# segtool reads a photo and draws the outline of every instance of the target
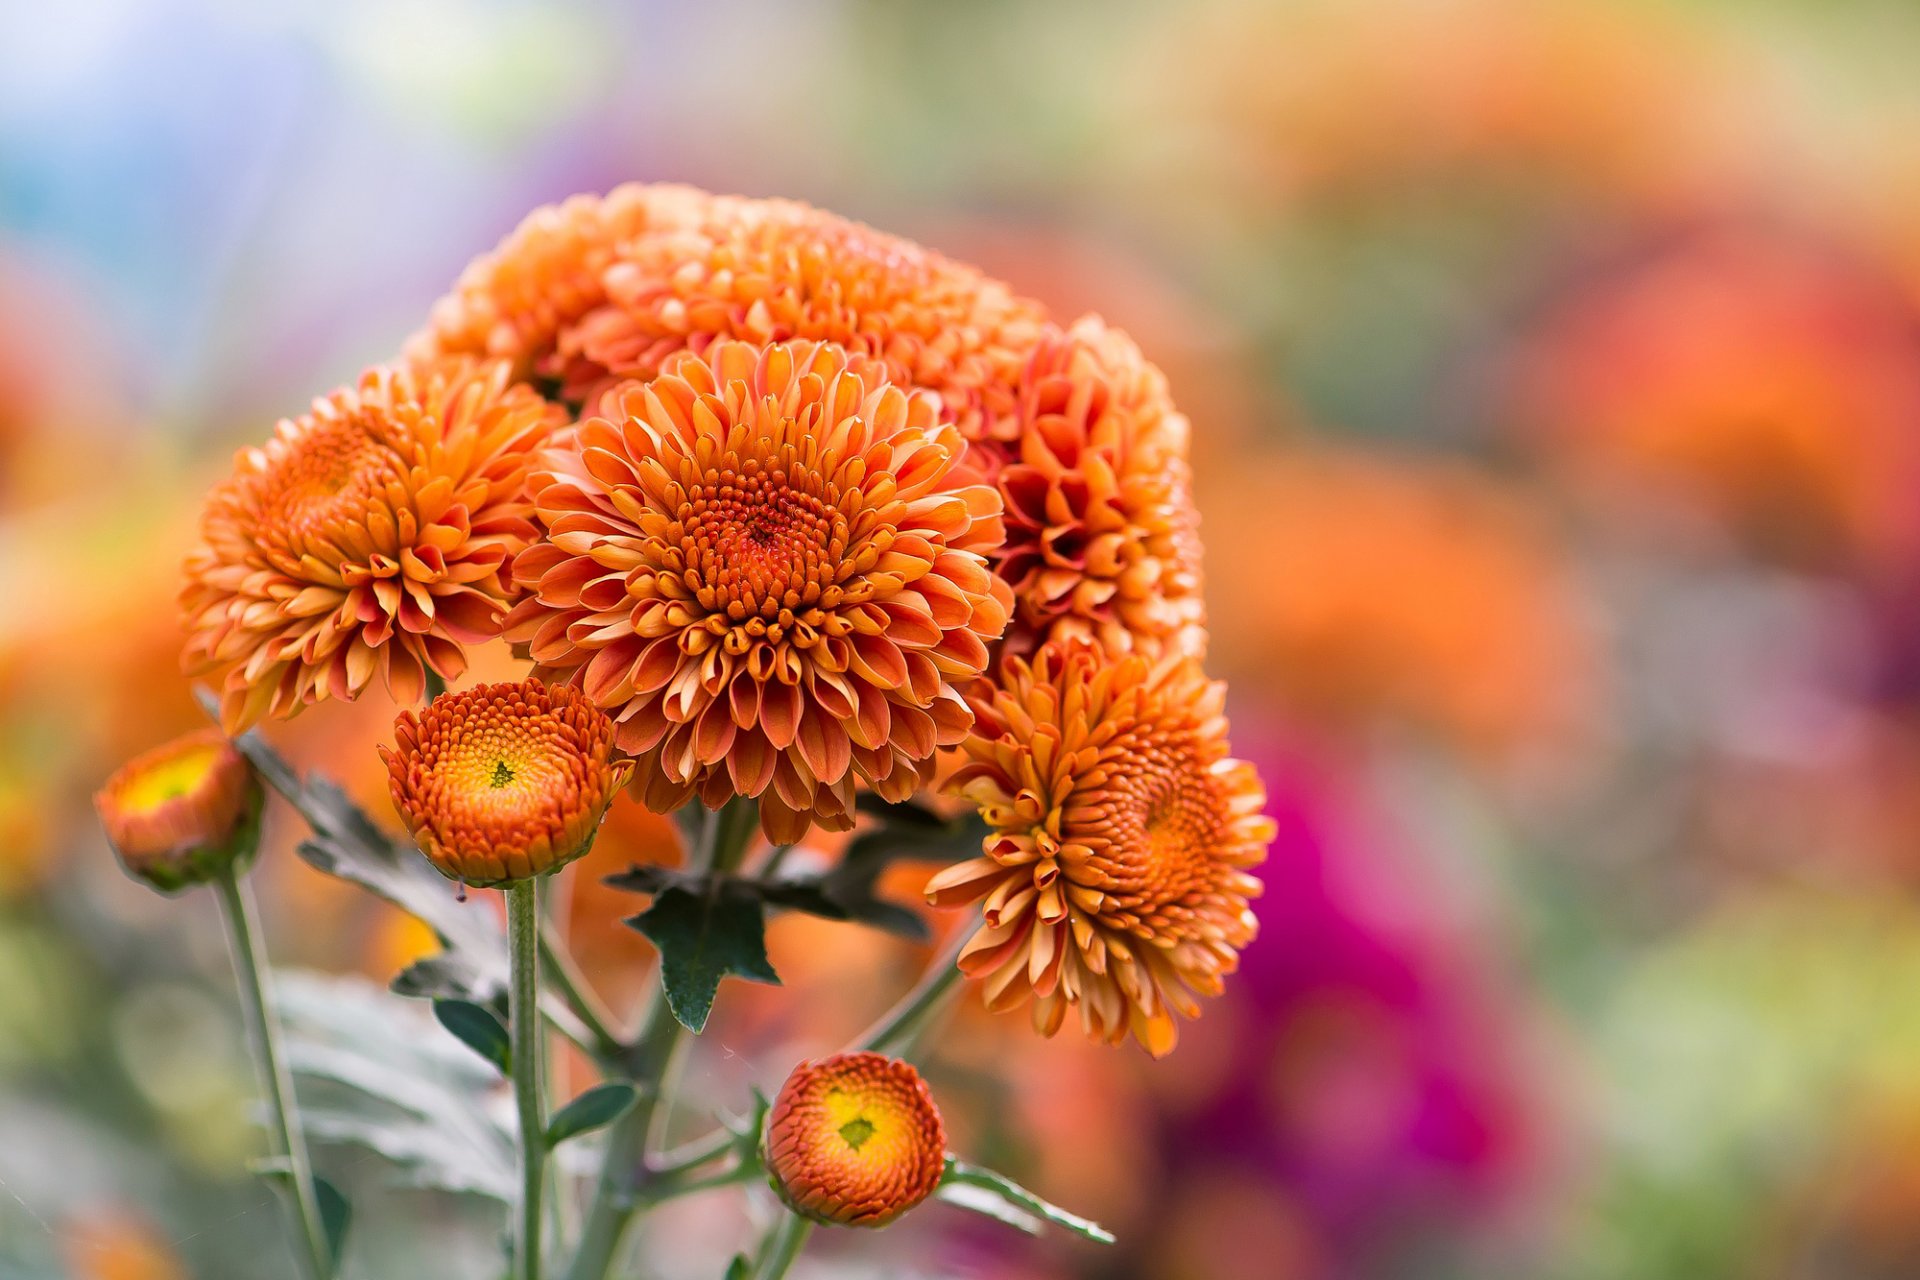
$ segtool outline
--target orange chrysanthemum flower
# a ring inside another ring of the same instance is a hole
[[[168,893],[211,879],[233,863],[250,859],[255,851],[265,793],[250,764],[221,732],[210,729],[192,733],[138,756],[115,773],[94,797],[95,807],[110,842],[127,872]]]
[[[1008,445],[996,478],[1006,506],[1007,541],[996,568],[1013,586],[1019,608],[1006,647],[1016,654],[1029,654],[1048,639],[1091,639],[1114,653],[1204,652],[1205,640],[1198,530],[1187,458],[1189,423],[1171,404],[1163,376],[1125,335],[1090,317],[1043,340],[1027,363],[1018,386],[1018,438]],[[999,448],[974,453],[990,467]]]
[[[428,669],[450,680],[465,670],[464,646],[497,636],[509,599],[508,558],[536,535],[524,487],[533,454],[565,416],[524,387],[509,386],[507,367],[449,360],[420,370],[371,369],[354,388],[337,390],[300,418],[282,421],[268,444],[239,452],[234,474],[212,490],[202,522],[203,543],[187,560],[182,600],[189,635],[184,662],[190,673],[222,672],[222,720],[233,733],[267,716],[289,716],[321,698],[353,699],[381,672],[395,698],[408,703],[422,696]]]
[[[963,443],[955,427],[938,423],[933,398],[890,385],[879,367],[829,345],[719,343],[602,402],[615,415],[585,421],[530,484],[548,537],[517,558],[515,578],[530,593],[509,616],[507,637],[536,662],[536,675],[574,683],[615,717],[620,748],[639,757],[646,804],[665,813],[695,794],[714,807],[734,795],[759,797],[764,828],[775,841],[796,841],[810,825],[850,828],[855,779],[899,800],[930,780],[934,750],[963,740],[972,716],[955,687],[981,673],[1010,613],[1011,597],[984,558],[1003,538],[998,495],[955,477]]]
[[[885,1226],[929,1197],[940,1183],[945,1168],[945,1134],[942,1119],[922,1078],[911,1064],[864,1050],[798,1064],[779,1092],[767,1117],[764,1158],[773,1187],[794,1212],[818,1222],[865,1227]]]
[[[939,392],[943,418],[958,423],[969,439],[1012,435],[1012,388],[1045,317],[1037,303],[1015,297],[1004,284],[912,243],[795,201],[710,195],[688,188],[628,184],[600,199],[582,196],[532,214],[497,250],[469,267],[455,293],[436,307],[431,327],[410,348],[419,355],[459,351],[511,356],[530,374],[555,382],[566,400],[592,408],[599,392],[624,379],[651,379],[680,351],[701,351],[721,337],[765,344],[800,339],[832,342],[884,362],[894,383]]]
[[[403,710],[395,721],[396,746],[380,748],[396,810],[425,855],[444,875],[481,888],[531,878],[558,869],[586,852],[610,802],[630,776],[631,764],[614,756],[612,721],[573,689],[529,681],[486,685],[441,695],[422,711]]]
[[[1171,1050],[1177,1037],[1172,1013],[1197,1016],[1195,994],[1216,995],[1257,927],[1247,902],[1261,887],[1247,869],[1263,861],[1275,827],[1262,813],[1265,792],[1250,765],[1228,758],[1221,683],[1207,681],[1193,657],[1108,656],[1092,645],[1054,643],[1042,648],[1031,663],[1015,658],[1005,664],[1002,686],[987,699],[950,788],[976,803],[991,829],[984,855],[941,872],[927,884],[928,901],[945,908],[981,900],[985,923],[962,950],[960,969],[982,981],[990,1009],[1010,1009],[1031,1001],[1035,1029],[1050,1037],[1074,1006],[1089,1036],[1117,1044],[1130,1032],[1157,1057]]]

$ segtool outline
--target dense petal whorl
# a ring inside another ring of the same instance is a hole
[[[518,556],[514,577],[528,594],[508,618],[507,637],[544,678],[571,682],[616,719],[620,748],[639,757],[637,782],[649,807],[666,812],[695,794],[715,807],[733,795],[758,797],[769,837],[794,841],[814,822],[838,830],[850,826],[855,779],[899,800],[930,779],[934,752],[964,739],[972,716],[957,687],[981,673],[1012,608],[1007,586],[988,571],[986,557],[1003,539],[998,494],[955,475],[965,445],[956,428],[938,421],[934,398],[887,383],[884,367],[823,343],[756,345],[722,341],[672,362],[660,376],[599,398],[602,413],[571,432],[530,484],[547,537]]]
[[[767,1116],[765,1142],[766,1167],[774,1188],[793,1211],[818,1222],[876,1228],[887,1225],[934,1193],[945,1171],[945,1134],[942,1119],[922,1078],[911,1064],[864,1050],[799,1064],[779,1091]]]
[[[223,724],[235,733],[266,716],[286,717],[323,698],[353,699],[380,673],[398,701],[419,700],[428,669],[450,680],[465,669],[464,647],[497,636],[510,596],[509,558],[535,535],[524,485],[535,453],[564,421],[562,412],[511,380],[507,366],[451,359],[412,369],[379,368],[315,403],[309,414],[280,422],[271,441],[238,453],[233,474],[211,492],[202,519],[202,543],[186,561],[182,601],[188,636],[183,662],[189,672],[220,674]]]
[[[1017,436],[1011,443],[975,450],[976,466],[992,467],[1006,506],[1007,542],[995,566],[1014,588],[1018,612],[1006,639],[1008,652],[1027,655],[1048,639],[1089,639],[1114,653],[1204,653],[1205,640],[1198,530],[1187,460],[1189,425],[1168,397],[1165,379],[1126,335],[1090,317],[1045,337],[1027,362],[1018,387]]]
[[[612,722],[575,690],[529,681],[486,685],[442,695],[421,711],[403,710],[395,721],[395,747],[380,747],[395,808],[427,858],[447,877],[481,887],[530,878],[551,872],[586,852],[611,800],[629,778],[631,763],[614,756]]]
[[[1051,1036],[1074,1007],[1088,1036],[1117,1044],[1131,1033],[1156,1056],[1170,1051],[1177,1037],[1173,1014],[1197,1016],[1196,995],[1216,995],[1257,927],[1247,901],[1261,890],[1249,869],[1263,860],[1275,830],[1252,766],[1228,757],[1222,684],[1208,681],[1191,655],[1108,655],[1092,644],[1053,642],[1028,662],[1014,657],[1004,664],[1001,686],[985,699],[950,789],[977,804],[990,829],[983,855],[935,875],[926,888],[929,901],[942,908],[981,902],[984,922],[961,953],[960,969],[981,981],[989,1008],[1010,1009],[1031,1002],[1035,1029]]]

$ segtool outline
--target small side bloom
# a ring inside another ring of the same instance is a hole
[[[113,849],[128,873],[167,894],[211,879],[230,866],[250,861],[257,846],[264,791],[250,764],[220,731],[208,729],[180,738],[134,758],[114,774],[94,797],[95,807]]]
[[[395,721],[396,746],[380,748],[396,810],[424,854],[445,876],[485,888],[547,874],[586,852],[609,803],[628,778],[631,764],[614,756],[612,722],[575,690],[530,681],[486,685],[441,695],[421,712],[403,711]]]
[[[1248,902],[1262,887],[1248,869],[1263,861],[1275,830],[1253,767],[1228,757],[1222,683],[1208,681],[1191,656],[1111,656],[1092,645],[1052,643],[1028,661],[1008,659],[1002,686],[981,700],[976,727],[949,788],[977,804],[990,829],[982,855],[932,878],[926,896],[937,907],[981,903],[984,922],[959,956],[960,970],[981,981],[988,1007],[999,1011],[1031,1003],[1034,1028],[1050,1037],[1073,1009],[1089,1037],[1118,1044],[1130,1033],[1158,1057],[1173,1049],[1177,1034],[1173,1015],[1198,1016],[1197,995],[1217,995],[1257,926]]]
[[[183,664],[190,673],[219,675],[223,725],[234,733],[268,716],[285,717],[322,698],[354,699],[380,674],[398,701],[418,701],[428,670],[452,680],[465,671],[465,647],[496,636],[511,596],[508,562],[535,534],[524,489],[533,453],[565,419],[525,386],[509,385],[507,367],[448,359],[420,369],[374,369],[357,384],[316,401],[310,413],[281,422],[267,444],[239,452],[233,474],[211,491],[202,520],[202,543],[186,562],[181,598],[188,635]]]
[[[863,1050],[798,1064],[781,1088],[767,1117],[764,1160],[774,1189],[794,1212],[821,1223],[867,1227],[884,1227],[929,1197],[940,1183],[945,1167],[945,1133],[942,1119],[922,1078],[910,1063]]]

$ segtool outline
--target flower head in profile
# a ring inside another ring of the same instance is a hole
[[[533,454],[565,416],[524,387],[510,386],[506,366],[447,360],[421,369],[371,369],[355,387],[336,390],[299,418],[281,421],[268,444],[239,452],[233,475],[213,489],[202,518],[202,543],[188,558],[182,600],[189,636],[183,660],[190,673],[219,675],[223,723],[235,732],[267,716],[285,717],[322,698],[354,699],[379,675],[402,703],[420,699],[428,670],[450,680],[465,670],[464,647],[497,636],[509,597],[508,558],[535,535],[524,487]]]
[[[415,353],[471,352],[512,357],[522,370],[546,380],[567,400],[594,409],[599,393],[625,379],[651,379],[678,355],[729,337],[759,345],[797,340],[827,341],[882,362],[893,383],[938,392],[941,415],[971,439],[1012,434],[1011,391],[1044,318],[1042,308],[980,272],[905,240],[794,201],[711,195],[686,187],[628,184],[601,198],[584,195],[534,213],[492,253],[469,266],[454,294],[436,306],[431,327],[412,344]]]
[[[864,1050],[798,1064],[776,1096],[766,1122],[765,1161],[774,1188],[793,1211],[821,1223],[881,1228],[931,1196],[944,1175],[945,1135],[942,1119],[922,1078],[909,1063]]]
[[[1007,542],[995,566],[1014,588],[1018,612],[1008,635],[1008,650],[1027,655],[1048,639],[1094,639],[1111,653],[1204,652],[1205,641],[1198,531],[1187,458],[1189,423],[1172,405],[1163,376],[1125,335],[1090,318],[1045,337],[1027,361],[1018,384],[1017,439],[976,452],[976,464],[992,468],[1006,507]]]
[[[380,748],[396,810],[426,856],[445,876],[482,887],[531,878],[553,871],[586,852],[612,798],[626,782],[632,766],[614,755],[612,722],[574,689],[529,681],[485,685],[442,695],[421,711],[404,710],[395,721],[396,746]]]
[[[1192,656],[1109,656],[1093,645],[1055,642],[1042,648],[1032,661],[1008,659],[1001,686],[988,697],[950,788],[977,804],[990,829],[982,856],[949,868],[928,882],[927,897],[939,907],[981,903],[984,922],[960,954],[960,969],[982,982],[988,1006],[999,1011],[1030,1003],[1035,1029],[1052,1036],[1073,1009],[1089,1037],[1117,1044],[1131,1034],[1158,1057],[1177,1040],[1173,1013],[1197,1016],[1196,995],[1217,995],[1256,927],[1248,902],[1261,886],[1247,870],[1263,860],[1275,826],[1263,813],[1265,793],[1251,766],[1228,757],[1222,685],[1206,679]]]
[[[939,423],[933,398],[890,385],[882,367],[821,343],[776,344],[763,348],[727,341],[677,361],[658,377],[605,398],[606,415],[583,422],[530,484],[547,537],[517,557],[515,580],[528,593],[508,618],[507,636],[546,679],[572,683],[615,718],[619,748],[637,757],[647,806],[665,813],[695,794],[714,807],[735,795],[757,797],[769,838],[792,842],[812,824],[849,828],[856,780],[899,800],[930,780],[935,749],[963,740],[972,716],[956,687],[981,673],[1008,618],[1011,598],[984,558],[1002,539],[999,500],[991,487],[963,482],[955,471],[964,444],[954,426]]]
[[[250,764],[221,732],[209,729],[181,737],[134,758],[117,771],[94,797],[95,808],[112,846],[127,872],[166,893],[212,879],[230,866],[250,859],[256,849],[264,792]]]

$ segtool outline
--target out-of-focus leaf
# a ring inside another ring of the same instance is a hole
[[[456,888],[414,849],[395,844],[334,782],[314,774],[304,779],[256,732],[248,732],[235,742],[269,784],[306,819],[313,836],[299,845],[299,855],[318,870],[363,886],[430,926],[445,950],[416,964],[395,978],[394,989],[404,995],[453,997],[487,1004],[507,989],[505,932],[494,913],[477,902],[460,902]],[[196,691],[205,710],[217,720],[217,701],[204,688]]]
[[[491,1009],[467,1000],[441,998],[433,1000],[433,1010],[436,1018],[444,1028],[504,1074],[510,1074],[511,1039],[507,1028]]]
[[[724,1276],[724,1280],[749,1280],[751,1273],[751,1261],[745,1254],[736,1254],[730,1262]]]
[[[546,1142],[549,1147],[556,1146],[572,1137],[601,1128],[615,1120],[633,1105],[637,1093],[630,1083],[616,1081],[604,1083],[589,1089],[574,1098],[551,1117],[546,1132]]]
[[[380,1154],[394,1166],[394,1182],[511,1199],[517,1186],[516,1146],[498,1073],[463,1046],[439,1032],[429,1011],[360,979],[289,972],[278,975],[277,1004],[286,1031],[288,1064],[298,1078],[302,1126],[315,1142],[352,1144]]]
[[[937,1199],[1000,1221],[1030,1235],[1038,1236],[1044,1232],[1046,1224],[1041,1218],[1026,1212],[1006,1200],[996,1192],[969,1182],[949,1181],[942,1182],[935,1194]]]
[[[674,885],[659,891],[648,910],[625,921],[650,939],[661,953],[661,976],[671,1012],[681,1024],[696,1033],[704,1029],[720,980],[729,974],[777,985],[780,981],[767,959],[764,941],[764,914],[760,898],[741,881],[725,879],[710,884],[703,894]]]
[[[1098,1224],[1051,1204],[997,1172],[967,1163],[949,1155],[939,1193],[943,1200],[988,1214],[1026,1230],[1032,1230],[1016,1218],[993,1209],[983,1209],[978,1201],[960,1188],[970,1188],[989,1195],[1003,1205],[1029,1217],[1057,1225],[1098,1243],[1115,1243],[1114,1235]]]
[[[341,1270],[345,1244],[352,1217],[351,1203],[341,1191],[325,1178],[315,1177],[315,1193],[330,1256],[335,1274]]]

